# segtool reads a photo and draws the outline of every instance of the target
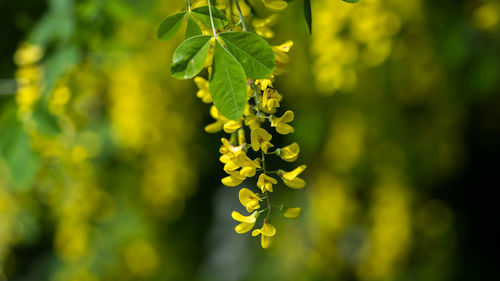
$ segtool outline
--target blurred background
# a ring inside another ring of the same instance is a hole
[[[165,16],[183,8],[183,1],[163,0],[0,0],[0,280],[20,281],[179,280],[479,280],[497,276],[494,245],[498,244],[498,204],[488,192],[498,187],[500,131],[500,0],[363,0],[354,6],[337,0],[313,0],[313,31],[310,37],[301,15],[302,1],[293,1],[274,27],[273,44],[278,45],[290,39],[295,41],[287,73],[277,78],[276,87],[284,97],[283,108],[295,110],[295,133],[274,141],[280,147],[295,141],[302,145],[298,164],[307,164],[305,189],[294,191],[280,185],[272,201],[304,208],[301,218],[291,221],[274,214],[272,220],[278,231],[273,247],[262,251],[259,239],[234,233],[231,211],[240,209],[236,189],[220,185],[223,174],[218,152],[222,134],[208,135],[202,128],[211,121],[208,106],[195,97],[197,89],[193,81],[176,81],[168,73],[172,52],[182,39],[182,33],[166,44],[156,40],[156,28]]]

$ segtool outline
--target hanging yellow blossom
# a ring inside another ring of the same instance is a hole
[[[280,106],[280,102],[282,98],[280,94],[275,90],[271,88],[266,88],[263,93],[263,98],[262,105],[264,110],[268,112],[272,111],[274,109],[279,107]]]
[[[263,227],[260,229],[256,229],[252,232],[252,236],[257,236],[261,233],[261,244],[262,248],[266,249],[267,248],[271,245],[273,236],[276,234],[276,229],[272,224],[267,221],[265,221]]]
[[[287,146],[277,150],[278,156],[282,157],[280,158],[288,162],[292,162],[296,160],[300,151],[300,148],[298,144],[294,142],[294,143],[291,144]]]
[[[271,116],[271,126],[276,128],[276,131],[281,134],[285,135],[294,132],[294,128],[288,124],[286,123],[292,122],[294,118],[294,114],[291,110],[287,110],[283,115],[284,116],[280,117]]]
[[[257,180],[257,185],[261,190],[263,194],[266,191],[273,192],[273,185],[276,184],[277,184],[277,180],[272,177],[265,175],[267,174],[262,173],[259,177],[258,182]]]
[[[258,214],[258,212],[254,212],[249,216],[244,216],[239,213],[235,211],[233,211],[231,215],[233,219],[241,223],[235,227],[235,229],[236,233],[240,234],[245,233],[249,231],[254,227]]]
[[[259,201],[263,200],[256,194],[250,190],[246,188],[242,188],[239,193],[239,199],[240,203],[244,206],[249,213],[260,208],[260,206]]]
[[[269,147],[273,147],[273,146],[269,141],[271,140],[272,136],[272,135],[268,133],[265,129],[259,128],[257,128],[251,131],[251,144],[252,148],[254,151],[258,151],[260,149],[265,152],[266,154]]]
[[[278,173],[281,177],[284,183],[288,186],[295,189],[300,189],[304,187],[306,182],[302,179],[298,177],[306,168],[306,165],[302,165],[289,172],[285,172],[281,170],[278,171]]]
[[[239,171],[232,171],[225,170],[229,175],[230,176],[224,177],[221,181],[222,183],[227,186],[232,187],[236,186],[242,183],[246,178],[245,176],[240,175]]]

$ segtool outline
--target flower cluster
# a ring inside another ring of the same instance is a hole
[[[270,222],[271,208],[279,208],[287,218],[296,218],[300,216],[301,208],[286,208],[283,204],[277,205],[271,204],[270,197],[276,190],[279,178],[286,185],[297,190],[305,186],[305,181],[298,176],[307,168],[304,164],[290,171],[280,169],[268,170],[266,166],[266,157],[272,154],[288,162],[296,160],[301,149],[296,142],[282,148],[273,143],[273,133],[284,135],[293,133],[294,129],[290,123],[294,120],[294,113],[290,110],[280,110],[283,97],[273,85],[277,76],[285,72],[290,59],[288,54],[294,43],[289,41],[277,46],[272,46],[261,37],[270,38],[274,36],[271,26],[275,24],[280,13],[288,6],[288,2],[283,0],[265,0],[249,3],[242,1],[217,1],[213,7],[210,1],[203,0],[188,4],[187,12],[182,12],[170,15],[161,23],[158,32],[158,38],[163,41],[168,40],[176,33],[184,18],[187,18],[185,41],[175,50],[171,71],[173,76],[179,79],[193,79],[199,90],[196,95],[205,103],[211,104],[210,114],[215,121],[205,126],[205,131],[211,133],[223,131],[230,134],[230,138],[222,138],[220,162],[224,163],[224,170],[228,175],[221,179],[223,184],[230,187],[240,186],[247,179],[255,178],[254,182],[255,192],[249,187],[240,189],[239,200],[249,214],[245,216],[233,210],[232,217],[239,223],[234,230],[238,233],[246,233],[253,229],[262,213],[267,212],[260,229],[253,230],[252,236],[261,236],[261,244],[263,248],[269,247],[273,238],[276,234],[276,229]],[[208,69],[209,80],[198,75],[204,67]],[[256,35],[248,31],[245,21],[250,23]],[[193,55],[195,48],[197,55]]]
[[[299,145],[295,143],[276,149],[272,142],[273,135],[269,132],[274,131],[279,134],[286,135],[294,132],[294,128],[290,124],[294,118],[294,113],[290,110],[285,111],[282,115],[277,114],[282,97],[273,86],[274,77],[269,78],[253,81],[249,80],[247,107],[241,119],[236,121],[227,119],[218,113],[216,108],[212,106],[210,111],[216,121],[205,128],[207,132],[223,131],[230,134],[230,138],[221,138],[220,160],[224,165],[224,170],[228,175],[221,180],[224,185],[231,187],[239,186],[248,178],[256,178],[255,186],[260,191],[256,193],[248,188],[241,188],[239,194],[239,201],[250,215],[243,215],[236,211],[232,211],[232,218],[240,223],[235,228],[236,232],[242,234],[250,231],[256,224],[260,214],[267,212],[260,229],[256,229],[252,232],[252,236],[261,236],[261,244],[262,248],[268,248],[277,230],[271,223],[269,218],[272,208],[277,208],[281,210],[285,218],[299,218],[302,208],[286,208],[283,204],[279,205],[271,204],[270,199],[271,195],[274,191],[279,179],[288,187],[301,190],[305,185],[305,181],[298,176],[306,169],[306,165],[301,165],[291,171],[285,171],[281,169],[273,171],[266,169],[266,156],[275,155],[288,162],[292,162],[296,160],[300,151]],[[199,88],[197,96],[206,102],[211,100],[206,81],[200,77],[196,77],[195,81]],[[255,154],[259,157],[251,158],[250,154]],[[284,47],[277,47],[276,50],[280,51]],[[246,135],[250,136],[248,142]],[[286,44],[291,47],[291,42]]]

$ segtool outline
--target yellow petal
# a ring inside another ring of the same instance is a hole
[[[276,233],[276,228],[270,223],[264,223],[264,224],[261,230],[263,235],[268,236],[274,236]]]
[[[221,155],[219,159],[220,161],[221,162],[225,164],[229,162],[230,160],[231,162],[231,157],[228,155]]]
[[[286,208],[283,215],[287,218],[291,218],[293,219],[298,218],[301,214],[301,209],[300,207],[297,207],[293,208]]]
[[[294,42],[290,40],[289,40],[284,43],[280,45],[272,47],[275,48],[275,49],[283,52],[288,53],[293,46],[294,44]]]
[[[282,177],[287,180],[291,181],[292,180],[302,173],[306,168],[308,166],[304,165],[300,165],[300,166],[289,172],[287,172],[283,173]]]
[[[210,124],[206,125],[204,129],[207,133],[216,133],[221,131],[223,126],[222,122],[218,121],[215,122]]]
[[[255,224],[253,223],[239,223],[235,228],[235,232],[239,234],[245,233],[251,230]]]
[[[294,120],[294,115],[293,111],[289,110],[287,110],[283,115],[281,118],[283,122],[289,123],[290,122]]]
[[[235,177],[236,176],[226,176],[228,177],[224,177],[221,181],[224,185],[231,187],[237,186],[238,185],[242,183],[244,179]]]
[[[263,0],[264,5],[269,9],[275,11],[281,11],[285,9],[288,5],[289,4],[285,1],[281,0]]]
[[[253,177],[255,175],[256,171],[255,167],[243,167],[240,171],[240,175],[246,177]]]
[[[288,124],[281,122],[276,127],[276,131],[281,134],[284,135],[295,132],[294,131],[294,128]]]
[[[243,188],[239,191],[238,198],[239,196],[239,200],[243,206],[247,206],[249,204],[254,201],[262,201],[255,193],[250,190],[246,188]]]
[[[304,187],[306,183],[303,179],[297,177],[292,180],[287,180],[283,178],[283,182],[289,187],[296,189],[300,189]]]
[[[259,236],[257,235],[261,234],[261,230],[260,229],[256,229],[252,232],[252,236]]]
[[[272,243],[273,238],[270,236],[262,235],[261,238],[261,244],[262,248],[266,249],[270,247]]]
[[[300,148],[298,144],[294,142],[290,145],[285,147],[280,150],[280,157],[284,160],[288,162],[292,162],[296,160],[300,151]]]
[[[237,121],[231,120],[224,124],[223,128],[226,133],[232,133],[239,129],[240,128],[242,124],[241,121]]]
[[[249,211],[249,213],[254,211],[260,208],[260,205],[258,201],[256,200],[250,202],[245,206],[247,211],[248,213]]]
[[[245,216],[236,211],[233,211],[231,215],[233,219],[239,222],[251,223],[255,223],[256,221],[256,216],[253,214],[249,216]]]

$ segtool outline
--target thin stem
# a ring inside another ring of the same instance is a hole
[[[269,207],[266,208],[259,211],[258,210],[258,214],[263,213],[261,212],[269,211]]]
[[[266,218],[267,219],[269,218],[271,209],[271,204],[269,200],[269,197],[266,197],[267,204],[268,206],[267,208],[268,210]]]
[[[242,24],[243,30],[244,31],[246,32],[247,30],[246,24],[245,24],[241,10],[239,5],[238,0],[234,0],[234,2],[236,6],[239,16],[241,24]]]
[[[187,0],[188,10],[189,14],[191,14],[191,5],[190,0]]]
[[[210,0],[208,0],[209,13],[211,24],[212,29],[214,37],[218,37],[217,36],[214,24],[213,17],[212,13],[211,4]]]

